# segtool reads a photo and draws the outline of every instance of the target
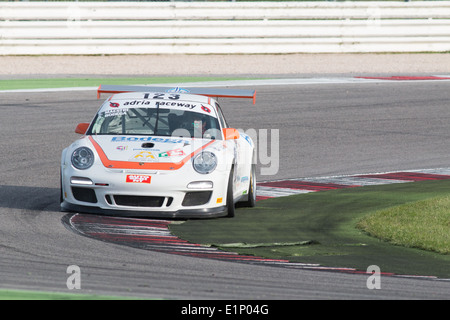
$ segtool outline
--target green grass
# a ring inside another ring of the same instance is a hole
[[[413,247],[445,254],[450,254],[450,196],[443,196],[435,198],[419,201],[398,206],[379,211],[364,218],[356,226],[371,235],[397,245],[401,245],[407,247]]]
[[[0,289],[0,300],[115,300],[134,299],[132,298],[126,298],[122,297],[108,296],[88,294],[73,293],[51,292],[30,291],[22,290],[10,290]]]
[[[240,78],[232,77],[228,78],[224,77],[135,77],[131,78],[69,78],[29,79],[0,80],[0,90],[34,89],[49,88],[89,87],[95,87],[101,84],[118,84],[125,85],[148,84],[180,83],[191,82],[216,81],[239,80],[244,80],[249,78]]]
[[[378,265],[382,272],[390,272],[398,274],[409,274],[450,278],[450,255],[431,251],[397,245],[372,236],[356,227],[361,219],[384,210],[440,197],[448,197],[450,189],[450,180],[442,180],[353,188],[304,194],[260,201],[255,208],[241,208],[237,210],[236,217],[232,219],[190,220],[182,224],[174,224],[169,227],[174,234],[191,242],[205,244],[218,247],[224,250],[270,258],[285,259],[295,262],[314,263],[332,267],[346,267],[364,270],[371,265]],[[421,230],[431,238],[439,237],[434,231]],[[392,226],[393,233],[400,232],[400,228]]]

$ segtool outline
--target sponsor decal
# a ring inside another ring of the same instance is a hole
[[[123,115],[127,114],[128,110],[129,109],[110,109],[103,112],[101,112],[101,116],[106,117],[120,116]]]
[[[184,156],[185,154],[183,150],[181,149],[174,149],[176,150],[171,150],[164,152],[163,152],[159,154],[159,157],[167,157],[180,156]]]
[[[155,161],[156,159],[152,152],[148,151],[141,151],[133,156],[131,160],[143,162],[148,162]]]
[[[151,101],[135,100],[133,101],[127,101],[122,104],[125,106],[131,106],[146,105],[150,105],[154,103]]]
[[[250,136],[242,133],[239,134],[248,142],[251,147],[253,147],[253,144],[251,139]]]
[[[138,175],[135,174],[131,175],[127,175],[126,178],[126,183],[145,183],[150,184],[151,182],[151,176],[145,175]]]
[[[206,112],[209,113],[211,113],[211,110],[206,106],[202,105],[201,109]]]
[[[187,109],[191,110],[199,106],[198,104],[189,103],[174,101],[159,101],[159,106],[162,107],[162,106],[175,107],[187,108]],[[151,100],[134,100],[132,101],[127,101],[123,103],[123,106],[150,106],[148,105],[154,106],[155,102]],[[173,100],[175,99],[171,99],[169,100]]]
[[[117,108],[121,105],[119,103],[115,102],[110,102],[110,107],[113,108]]]
[[[150,148],[151,149],[147,148],[134,148],[131,150],[136,151],[151,151],[156,152],[161,151],[160,149]]]
[[[195,104],[179,102],[176,102],[162,101],[158,103],[160,104],[158,105],[163,106],[169,106],[180,107],[187,108],[190,110],[191,110],[197,107],[199,105]]]
[[[118,146],[116,149],[120,151],[124,151],[128,150],[128,146]]]
[[[172,93],[187,93],[191,92],[187,89],[182,88],[178,87],[177,87],[170,89],[165,92]]]
[[[180,143],[189,144],[191,143],[187,140],[181,139],[166,138],[146,137],[138,137],[116,136],[112,138],[111,142],[150,142],[171,143],[175,143],[173,144]]]

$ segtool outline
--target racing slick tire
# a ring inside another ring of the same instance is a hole
[[[248,199],[247,200],[242,202],[241,205],[244,207],[255,207],[256,203],[256,165],[252,163],[252,166],[250,174],[250,183],[248,195]]]
[[[63,189],[62,175],[60,172],[60,204],[62,204],[64,200]]]
[[[227,213],[227,217],[229,217],[231,218],[235,216],[235,208],[233,192],[234,192],[233,187],[234,172],[234,168],[233,166],[230,172],[227,190],[227,198],[226,203],[228,212]]]

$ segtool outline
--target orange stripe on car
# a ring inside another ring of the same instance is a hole
[[[193,152],[184,158],[179,162],[175,163],[163,162],[150,163],[144,162],[140,162],[120,161],[110,160],[106,155],[103,150],[98,143],[94,140],[92,136],[89,136],[89,139],[93,145],[98,154],[103,165],[108,168],[121,169],[130,169],[153,170],[177,170],[179,169],[194,156],[210,145],[216,141],[213,140]]]

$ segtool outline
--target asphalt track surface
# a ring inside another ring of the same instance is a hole
[[[261,266],[173,255],[122,246],[80,236],[65,228],[60,220],[66,213],[59,212],[59,166],[61,150],[78,137],[73,131],[78,122],[89,122],[100,104],[94,91],[19,93],[0,93],[0,146],[2,153],[0,167],[0,288],[69,292],[66,286],[68,265],[79,265],[81,272],[81,293],[157,298],[192,299],[450,299],[450,281],[392,277],[382,277],[380,290],[369,290],[366,285],[368,275],[306,270],[293,270],[270,266]],[[445,167],[449,166],[448,150],[450,110],[448,106],[448,82],[417,82],[403,82],[277,86],[257,87],[257,105],[237,100],[221,101],[228,122],[237,128],[278,129],[280,134],[280,160],[278,173],[270,176],[259,176],[259,180],[274,180],[278,179]]]

